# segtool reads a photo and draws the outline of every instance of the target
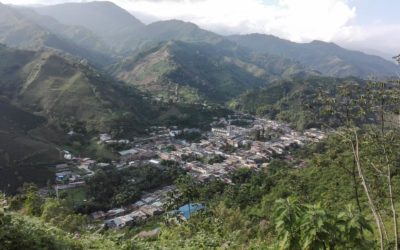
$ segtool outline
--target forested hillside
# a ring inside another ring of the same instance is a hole
[[[333,43],[327,43],[320,41],[315,41],[308,43],[295,43],[271,35],[253,34],[248,35],[234,35],[227,38],[245,47],[261,53],[266,53],[287,58],[293,60],[297,61],[314,70],[318,71],[327,76],[338,77],[354,76],[366,79],[373,78],[385,78],[398,75],[399,69],[398,65],[383,59],[377,56],[372,56],[361,52],[348,50],[344,49]]]

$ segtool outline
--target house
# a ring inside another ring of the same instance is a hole
[[[142,199],[142,201],[146,204],[150,204],[156,201],[157,197],[153,196],[149,196],[147,197]]]
[[[110,220],[108,220],[104,224],[110,228],[117,228],[119,229],[124,227],[125,225],[123,221],[118,217]]]
[[[120,220],[120,224],[118,228],[122,228],[126,226],[128,226],[132,224],[133,224],[134,220],[134,218],[128,214],[129,215],[122,216],[117,218]]]
[[[73,156],[69,151],[64,150],[63,152],[64,156],[63,154],[64,159],[68,160],[72,160]]]
[[[97,166],[103,168],[108,167],[111,165],[108,163],[97,163]]]
[[[121,155],[121,160],[128,161],[128,160],[132,160],[134,156],[138,153],[138,150],[132,148],[132,149],[121,151],[119,153],[120,157]]]
[[[222,128],[212,128],[212,130],[211,130],[214,135],[217,136],[228,136],[230,135],[230,131],[228,129]]]
[[[107,216],[106,215],[103,211],[96,211],[98,212],[94,212],[89,215],[95,220],[98,220],[103,219]]]
[[[137,208],[139,208],[147,204],[143,201],[141,200],[140,200],[136,202],[132,205],[135,206]]]
[[[137,210],[133,212],[128,215],[135,221],[139,221],[147,219],[148,215],[142,211],[141,210]]]
[[[71,183],[77,182],[81,180],[82,180],[82,179],[81,175],[77,174],[72,174],[69,179],[69,182],[73,182]]]
[[[66,164],[57,164],[56,167],[56,171],[59,172],[65,171],[69,169],[69,166]]]
[[[138,210],[141,211],[148,215],[148,216],[152,216],[157,215],[162,213],[164,211],[160,208],[154,207],[150,205],[146,205],[142,207]]]
[[[56,173],[56,180],[58,181],[62,181],[67,180],[72,176],[72,172],[70,171],[66,171],[62,172]]]
[[[119,154],[123,157],[128,155],[132,155],[138,153],[138,151],[134,149],[130,149],[128,150],[120,151]]]
[[[171,130],[169,133],[169,134],[171,137],[175,137],[182,134],[182,130]]]
[[[125,139],[118,140],[118,143],[121,144],[129,144],[130,142],[130,141],[126,139]]]
[[[184,128],[183,132],[186,133],[201,133],[201,130],[197,128]]]
[[[151,206],[162,209],[164,204],[164,203],[160,201],[157,201],[153,203],[152,202]]]
[[[96,162],[96,161],[89,158],[83,158],[81,161],[81,165],[86,166],[88,168],[94,166],[94,165]]]
[[[111,135],[110,135],[106,133],[102,133],[104,134],[100,134],[99,137],[100,141],[104,142],[112,139]]]
[[[149,160],[150,165],[151,164],[158,165],[160,164],[160,161],[153,159]]]
[[[126,210],[122,208],[115,208],[117,209],[112,209],[108,211],[107,210],[106,217],[108,217],[109,218],[117,216],[122,215],[126,212]]]
[[[205,206],[201,204],[186,204],[178,209],[179,212],[183,215],[185,219],[189,219],[192,214],[198,211],[205,209]]]

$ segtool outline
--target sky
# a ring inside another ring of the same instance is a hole
[[[178,19],[195,23],[201,27],[222,34],[237,34],[260,33],[276,35],[282,38],[297,42],[309,42],[313,40],[319,40],[336,43],[347,48],[361,50],[389,58],[400,51],[400,0],[109,0],[124,8],[146,23],[159,20]],[[20,5],[35,4],[53,4],[65,2],[75,2],[80,0],[71,1],[67,0],[0,0],[4,3]]]

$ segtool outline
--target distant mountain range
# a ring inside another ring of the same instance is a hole
[[[392,62],[386,60],[377,56],[368,55],[362,52],[346,50],[333,43],[327,43],[320,41],[314,41],[310,43],[296,43],[281,39],[271,35],[252,34],[250,35],[241,35],[229,36],[228,39],[235,42],[240,45],[259,53],[266,53],[291,59],[299,62],[306,66],[318,71],[327,76],[338,77],[354,76],[364,78],[375,77],[382,78],[392,76],[397,76],[400,72],[400,67]]]
[[[375,77],[379,78],[397,76],[399,72],[399,66],[382,58],[344,49],[334,44],[317,41],[303,44],[295,43],[269,35],[254,34],[248,35],[237,35],[225,37],[199,28],[194,24],[177,20],[161,21],[146,25],[141,22],[125,10],[110,2],[90,2],[86,3],[70,3],[32,8],[19,8],[0,5],[0,42],[13,46],[28,48],[50,47],[83,57],[102,67],[112,63],[118,58],[129,56],[141,50],[147,50],[152,47],[157,47],[159,42],[174,41],[181,41],[191,43],[203,43],[216,44],[229,40],[258,54],[267,54],[288,59],[303,65],[310,71],[317,71],[326,76],[339,77],[354,76],[364,78]]]

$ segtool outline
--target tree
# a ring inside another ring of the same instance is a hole
[[[130,184],[126,185],[123,185],[119,190],[115,196],[114,194],[113,201],[114,205],[119,206],[124,206],[134,202],[139,199],[140,199],[141,195],[141,193],[139,189],[133,185],[128,185]]]
[[[302,206],[299,206],[294,199],[290,198],[285,200],[281,199],[276,201],[276,207],[274,211],[275,227],[279,241],[279,245],[280,249],[296,250],[301,249],[301,237],[299,224],[299,220],[304,212],[303,210],[306,209]]]
[[[28,215],[34,215],[36,216],[41,214],[41,209],[42,201],[38,193],[38,189],[36,185],[32,184],[24,184],[23,189],[23,193],[25,197],[23,208],[24,212]]]
[[[199,197],[199,193],[198,186],[196,183],[194,178],[189,175],[185,175],[183,176],[182,176],[176,180],[176,184],[181,195],[181,201],[185,203],[188,203],[189,213],[190,215],[191,213],[190,209],[190,205],[195,199]]]
[[[290,198],[277,200],[274,213],[274,217],[275,227],[279,242],[279,249],[305,249],[303,250],[319,249],[323,250],[330,249],[373,249],[373,244],[365,238],[365,231],[372,231],[372,228],[361,214],[353,212],[352,206],[348,206],[345,211],[337,215],[331,214],[324,210],[320,204],[314,205],[307,205],[299,204],[295,199]]]
[[[394,166],[397,156],[397,150],[393,150],[400,141],[398,134],[399,130],[398,122],[393,118],[399,113],[400,107],[400,94],[399,81],[395,82],[371,82],[362,87],[353,88],[348,85],[344,85],[340,86],[336,97],[329,97],[329,94],[325,96],[325,104],[323,107],[327,113],[337,121],[339,126],[342,126],[337,133],[349,147],[352,153],[354,161],[352,174],[354,178],[356,172],[367,199],[367,203],[374,218],[379,235],[380,248],[384,249],[386,244],[385,239],[388,240],[387,230],[381,214],[386,209],[391,210],[393,223],[395,249],[398,249],[398,233],[397,216],[392,182]],[[389,208],[385,204],[389,200]],[[381,198],[386,196],[388,200]]]

